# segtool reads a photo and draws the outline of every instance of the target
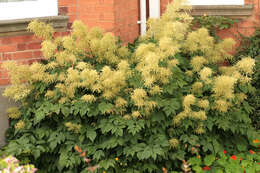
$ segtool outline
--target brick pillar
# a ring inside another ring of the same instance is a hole
[[[79,7],[78,4],[78,0],[58,0],[58,7],[59,15],[64,15],[69,16],[68,27],[69,29],[71,26],[71,25],[75,19],[77,19],[79,14],[78,7]]]
[[[115,7],[115,27],[114,31],[115,35],[120,36],[121,39],[125,42],[133,42],[139,35],[140,31],[139,27],[140,28],[139,24],[137,24],[137,22],[139,19],[139,0],[115,0],[114,9]]]
[[[78,19],[82,21],[90,27],[98,26],[106,30],[105,31],[114,33],[116,36],[120,36],[124,42],[131,42],[138,37],[139,33],[139,27],[137,23],[138,19],[139,11],[139,0],[129,0],[125,1],[119,0],[78,0]]]
[[[104,29],[109,32],[113,32],[115,27],[115,17],[114,0],[78,0],[78,19],[82,21],[90,27],[98,26]]]

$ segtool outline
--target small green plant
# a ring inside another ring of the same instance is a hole
[[[0,173],[35,173],[37,169],[32,165],[19,165],[19,162],[15,157],[9,156],[7,157],[6,157],[2,159],[0,159]]]
[[[226,150],[224,150],[224,152],[219,153],[215,155],[207,155],[203,158],[202,159],[199,155],[188,160],[188,162],[190,165],[193,171],[197,173],[209,172],[220,173],[230,173],[234,172],[239,173],[258,173],[260,170],[260,155],[255,152],[256,151],[250,150],[245,153],[241,153],[236,155],[228,154]]]

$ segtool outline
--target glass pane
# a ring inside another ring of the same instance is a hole
[[[29,1],[38,1],[36,0],[0,0],[0,3],[11,2],[16,2]]]

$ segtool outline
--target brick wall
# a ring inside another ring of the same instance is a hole
[[[42,58],[42,54],[40,50],[41,48],[41,40],[37,38],[32,35],[23,35],[21,36],[17,36],[1,37],[0,40],[0,65],[4,62],[10,60],[14,60],[22,64],[31,64],[35,61],[38,61]],[[5,85],[9,84],[9,80],[8,77],[7,72],[0,68],[0,85]],[[59,32],[55,33],[55,36],[60,36],[66,34],[66,32]]]
[[[59,8],[58,6],[59,15],[65,15],[69,16],[68,28],[70,28],[74,20],[78,18],[79,15],[78,8],[79,7],[78,0],[58,0],[58,4]]]
[[[41,59],[42,58],[42,54],[40,50],[41,46],[41,40],[37,38],[30,34],[24,34],[26,35],[12,36],[8,36],[0,37],[0,65],[4,62],[8,60],[14,60],[18,62],[19,63],[26,64],[30,64]],[[70,16],[69,17],[68,29],[70,27],[72,22],[76,19],[77,14],[76,7],[76,0],[59,0],[59,14],[66,15]],[[7,72],[0,68],[0,86],[9,84],[9,80],[8,77]],[[54,36],[58,36],[66,34],[66,32],[56,32]]]
[[[90,27],[94,27],[97,26],[102,28],[109,32],[113,32],[114,31],[115,23],[115,15],[114,4],[114,0],[87,0],[89,1],[83,0],[78,0],[78,6],[79,4],[78,11],[78,19],[82,20],[82,21]]]
[[[119,0],[115,0],[115,19],[116,25],[114,31],[115,35],[120,36],[120,37],[123,41],[132,42],[138,37],[140,32],[139,25],[137,22],[139,19],[139,0],[129,0],[125,1]]]
[[[1,63],[7,60],[16,60],[17,62],[24,63],[30,63],[40,58],[41,58],[40,45],[40,40],[35,39],[32,35],[28,35],[26,36],[20,36],[6,37],[0,38],[0,63]],[[5,85],[9,83],[8,77],[6,72],[2,69],[0,69],[0,85]]]
[[[237,41],[237,47],[239,44],[239,33],[243,34],[244,35],[249,36],[253,34],[255,30],[255,27],[260,26],[260,12],[260,0],[245,0],[245,4],[254,4],[254,8],[253,15],[247,18],[243,19],[240,20],[239,23],[235,24],[232,28],[218,32],[218,35],[222,38],[232,37],[233,38]]]
[[[125,1],[119,0],[58,0],[59,8],[59,15],[64,15],[69,16],[68,27],[68,31],[69,31],[74,20],[78,19],[81,20],[90,27],[98,26],[102,28],[106,31],[111,32],[118,36],[120,35],[122,40],[125,42],[131,42],[138,37],[139,33],[139,25],[137,24],[139,13],[139,0],[129,0]],[[27,35],[15,36],[10,36],[0,37],[0,64],[8,60],[14,60],[20,63],[29,64],[42,58],[42,55],[40,51],[41,45],[41,40],[37,39],[33,35],[25,34]],[[7,74],[7,72],[0,68],[0,85],[5,85],[9,84],[9,80]],[[54,34],[57,36],[66,34],[66,32],[62,33],[58,32]]]

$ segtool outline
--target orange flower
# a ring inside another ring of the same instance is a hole
[[[163,173],[168,173],[168,170],[167,169],[163,167],[162,169]]]
[[[117,161],[120,159],[117,157],[114,159]]]
[[[255,152],[253,150],[249,150],[250,155],[251,154],[255,154]]]
[[[235,160],[238,158],[234,155],[230,157],[230,159]]]
[[[79,153],[83,152],[82,151],[82,149],[78,146],[77,145],[73,148]]]
[[[252,141],[254,142],[252,143],[256,144],[260,142],[258,139],[256,139]]]
[[[212,169],[208,166],[203,167],[202,170],[206,171],[204,170],[208,170]]]
[[[80,155],[81,157],[85,157],[86,156],[86,152],[82,152]]]
[[[196,157],[199,159],[202,157],[199,155]]]

